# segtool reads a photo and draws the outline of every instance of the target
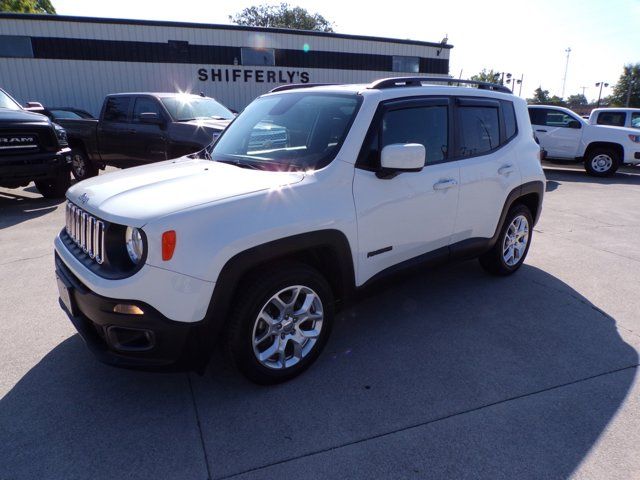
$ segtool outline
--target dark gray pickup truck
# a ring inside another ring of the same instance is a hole
[[[46,116],[26,111],[11,97],[0,88],[0,186],[11,188],[25,186],[33,181],[41,194],[47,198],[63,198],[70,182],[71,151],[68,147],[66,135],[63,128],[53,123]]]
[[[73,153],[72,173],[79,180],[94,176],[107,165],[123,168],[180,157],[201,150],[217,138],[235,116],[232,112],[212,98],[196,95],[177,93],[129,93],[109,95],[105,98],[99,119],[56,119],[66,130]]]

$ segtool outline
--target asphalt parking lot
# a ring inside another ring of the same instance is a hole
[[[511,278],[490,278],[472,261],[399,278],[340,314],[325,353],[307,374],[277,387],[259,387],[245,381],[215,357],[207,374],[156,374],[115,369],[98,363],[90,354],[59,307],[53,272],[52,240],[63,224],[63,203],[43,200],[33,188],[0,191],[0,479],[98,479],[341,478],[640,479],[640,389],[636,381],[640,340],[640,248],[640,169],[627,169],[610,179],[589,179],[581,169],[547,169],[547,196],[529,255],[523,268]]]

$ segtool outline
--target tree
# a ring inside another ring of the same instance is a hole
[[[293,7],[286,3],[282,3],[279,5],[269,5],[265,4],[246,8],[239,13],[233,16],[229,16],[230,21],[239,25],[267,27],[295,29],[298,30],[312,30],[326,32],[333,32],[333,24],[318,13],[311,14],[305,9],[297,6]]]
[[[633,107],[640,107],[640,63],[625,65],[623,69],[623,72],[614,88],[611,97],[611,104],[614,106],[627,106],[627,100],[629,101],[628,106]]]
[[[550,102],[549,91],[547,90],[543,90],[541,86],[534,91],[534,97],[527,99],[527,103],[532,104],[547,104]]]
[[[56,14],[56,11],[50,0],[0,0],[0,12],[22,13],[41,14]]]
[[[501,73],[495,71],[492,69],[488,70],[484,69],[479,73],[470,77],[470,79],[474,81],[479,81],[493,83],[499,83],[501,78]]]
[[[588,105],[588,101],[585,95],[581,94],[574,94],[576,95],[571,95],[568,97],[566,102],[569,107],[573,108],[581,106],[586,106]]]

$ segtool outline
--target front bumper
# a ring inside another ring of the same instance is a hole
[[[102,362],[121,367],[155,370],[177,370],[198,369],[202,355],[200,351],[199,333],[203,322],[187,323],[170,320],[148,304],[134,300],[123,300],[103,297],[90,290],[69,270],[56,252],[55,259],[55,268],[61,296],[60,304],[89,348]],[[117,304],[136,305],[145,313],[141,315],[115,313],[114,308]],[[61,300],[64,294],[66,301]]]
[[[32,181],[41,179],[54,177],[59,173],[63,171],[70,171],[72,161],[71,148],[64,148],[56,152],[43,152],[25,155],[5,156],[0,157],[0,184],[10,187],[24,185]]]

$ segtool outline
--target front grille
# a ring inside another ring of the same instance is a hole
[[[66,232],[76,245],[82,249],[82,251],[99,264],[102,264],[104,260],[105,245],[105,226],[104,222],[89,214],[72,203],[67,202],[66,209]]]

